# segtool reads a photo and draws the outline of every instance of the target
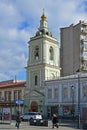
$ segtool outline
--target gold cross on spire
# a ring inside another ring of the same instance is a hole
[[[44,14],[44,7],[43,9],[43,15],[41,17],[42,20],[46,20],[46,16]]]

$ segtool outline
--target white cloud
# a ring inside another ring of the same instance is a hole
[[[20,72],[23,71],[27,63],[28,52],[28,48],[27,41],[28,43],[30,37],[34,36],[39,26],[40,18],[42,14],[44,8],[46,16],[47,16],[49,30],[52,31],[53,36],[54,36],[57,38],[59,38],[59,32],[61,27],[69,26],[70,24],[79,22],[79,20],[85,20],[86,23],[87,21],[87,16],[86,7],[84,3],[87,0],[46,0],[48,1],[42,0],[36,0],[38,1],[33,0],[29,1],[31,0],[1,0],[0,3],[0,75],[2,76],[1,80],[6,80],[11,78],[15,75],[19,75]]]
[[[21,20],[22,20],[20,15],[17,11],[12,3],[5,3],[4,1],[0,1],[0,26],[6,27],[5,28],[9,27],[13,26],[11,27],[15,26],[16,28],[17,24],[18,26]]]

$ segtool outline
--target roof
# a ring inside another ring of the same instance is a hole
[[[13,82],[15,81],[11,82],[6,82],[0,83],[0,89],[7,88],[22,87],[26,85],[24,84],[27,82],[23,81],[19,81]]]

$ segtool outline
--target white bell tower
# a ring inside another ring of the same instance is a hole
[[[45,107],[44,101],[45,101],[44,84],[44,80],[51,80],[60,77],[60,69],[58,61],[59,50],[59,46],[57,41],[56,39],[52,37],[52,33],[48,31],[48,24],[47,19],[43,11],[40,22],[40,26],[34,37],[31,37],[28,43],[29,51],[28,60],[26,70],[26,89],[25,93],[26,93],[29,92],[29,94],[28,96],[25,94],[26,96],[26,104],[29,104],[29,110],[34,111],[38,111],[43,115],[44,115]],[[34,106],[35,102],[37,104],[36,107]],[[44,105],[41,106],[41,103],[44,104]]]

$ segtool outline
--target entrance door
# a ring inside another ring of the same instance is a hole
[[[34,100],[31,104],[31,111],[34,112],[38,112],[38,103],[35,101]]]
[[[83,108],[83,120],[87,120],[87,108]]]

